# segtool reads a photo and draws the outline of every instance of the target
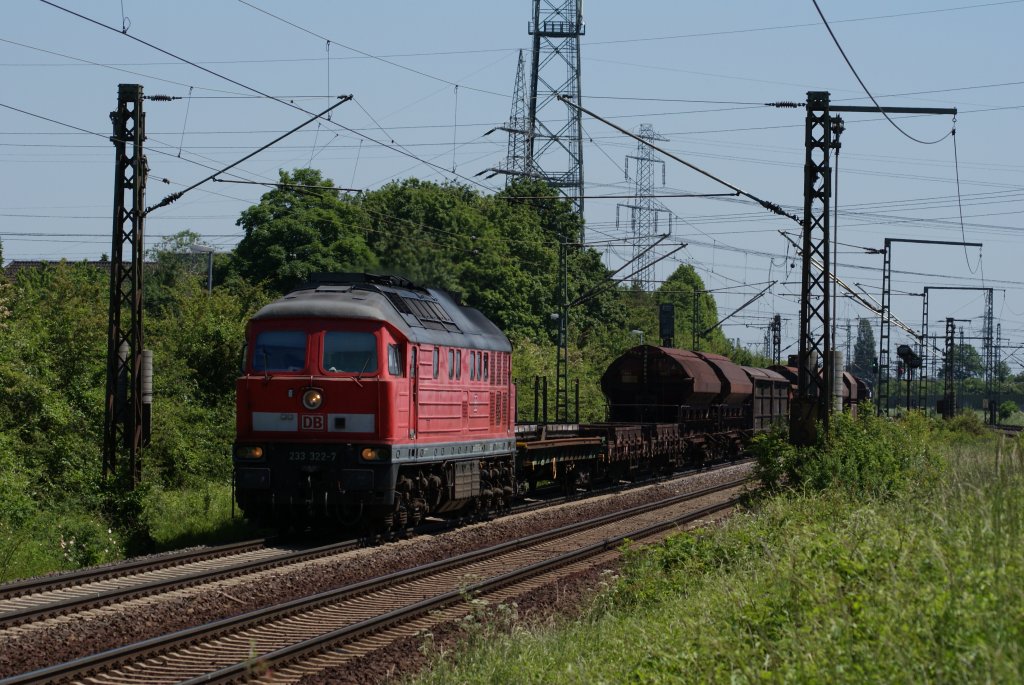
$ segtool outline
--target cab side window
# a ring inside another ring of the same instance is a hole
[[[454,362],[455,360],[455,354],[453,349],[449,348],[448,353],[448,379],[454,379],[455,366]]]
[[[411,347],[410,352],[410,359],[409,376],[413,378],[417,377],[417,370],[418,356],[417,352],[418,348],[414,347]]]
[[[433,379],[437,379],[439,374],[439,348],[435,347],[433,348],[432,367],[432,375]]]
[[[390,375],[395,376],[401,376],[403,367],[399,346],[395,344],[388,344],[388,370]]]

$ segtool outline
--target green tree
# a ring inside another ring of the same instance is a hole
[[[202,244],[201,236],[192,230],[183,230],[162,240],[149,250],[146,255],[148,263],[144,274],[144,300],[147,310],[156,312],[164,308],[175,299],[175,293],[185,286],[186,282],[203,280],[205,282],[207,271],[206,265],[207,255],[194,252],[193,247]]]
[[[984,376],[985,369],[982,357],[971,344],[956,344],[954,348],[954,361],[953,372],[954,380],[960,381]],[[940,377],[944,377],[947,362],[943,361],[940,371]]]
[[[853,358],[850,363],[850,367],[853,374],[860,377],[871,377],[875,372],[877,356],[875,339],[871,322],[864,318],[859,318],[857,334],[854,350]]]
[[[105,380],[108,273],[89,265],[63,263],[22,271],[9,292],[9,314],[0,329],[0,432],[7,433],[14,442],[10,443],[24,468],[39,474],[43,492],[66,492],[74,496],[88,490],[99,473],[99,443]]]
[[[236,223],[246,232],[236,249],[230,267],[231,271],[254,284],[264,284],[270,291],[282,293],[317,272],[374,270],[378,263],[366,243],[367,218],[356,201],[341,197],[331,181],[313,169],[297,169],[290,174],[282,170],[280,176],[281,186],[264,194],[258,204],[244,210]]]
[[[719,318],[717,305],[712,294],[705,291],[705,285],[691,264],[683,264],[678,267],[664,282],[655,294],[656,304],[671,303],[676,307],[675,320],[676,325],[675,346],[687,348],[691,347],[694,339],[698,339],[697,345],[698,349],[726,354],[732,349],[720,328],[708,330],[717,323]]]
[[[501,198],[482,196],[474,190],[454,184],[439,184],[409,179],[387,185],[360,198],[360,206],[370,221],[370,246],[385,271],[404,275],[414,282],[444,288],[458,295],[468,304],[482,310],[510,335],[538,335],[545,330],[540,311],[549,311],[553,286],[545,287],[545,282],[554,272],[555,251],[542,244],[542,233],[537,216]]]

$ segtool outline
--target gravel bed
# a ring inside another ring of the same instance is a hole
[[[459,554],[635,506],[649,500],[703,488],[729,481],[752,470],[749,463],[691,475],[674,481],[591,498],[475,524],[438,534],[356,550],[329,560],[314,560],[293,566],[129,602],[123,604],[0,631],[0,677],[9,676],[291,600]]]
[[[365,685],[403,682],[439,660],[457,660],[473,637],[459,620],[450,620],[430,628],[429,640],[423,636],[402,638],[340,667],[329,668],[319,673],[301,678],[296,685]],[[491,626],[484,634],[506,633],[513,628],[520,632],[534,632],[563,625],[584,615],[596,597],[621,572],[622,558],[618,557],[591,566],[583,571],[560,577],[557,581],[514,596],[509,600],[516,604],[516,617],[510,626],[506,620]],[[719,512],[704,520],[701,526],[716,525],[729,516],[729,512]],[[477,625],[473,630],[478,634],[482,629]],[[692,523],[687,528],[698,527]]]
[[[431,628],[429,642],[421,636],[403,638],[339,668],[331,668],[315,675],[307,676],[298,681],[299,685],[369,685],[379,683],[400,683],[432,664],[437,658],[455,658],[466,643],[469,636],[459,621],[450,621]],[[561,578],[559,582],[515,598],[518,616],[516,626],[523,629],[547,627],[579,617],[589,608],[592,599],[606,581],[606,572],[618,572],[620,562],[593,567],[568,577]]]

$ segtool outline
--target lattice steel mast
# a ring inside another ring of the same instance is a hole
[[[996,380],[996,348],[994,314],[994,290],[990,288],[986,293],[983,329],[983,343],[985,355],[985,394],[988,404],[988,423],[994,426],[997,422],[997,410],[994,391]]]
[[[777,365],[781,363],[781,316],[778,314],[774,314],[770,328],[771,334],[771,357],[773,364]]]
[[[141,479],[140,450],[148,436],[146,406],[151,398],[151,377],[144,373],[143,326],[142,308],[145,190],[148,167],[143,151],[145,137],[145,116],[143,112],[143,89],[141,85],[121,84],[118,91],[118,108],[110,114],[113,127],[112,141],[115,147],[115,178],[109,300],[106,391],[102,472],[104,477],[121,472],[132,487]],[[119,464],[119,454],[124,454],[127,463]]]
[[[646,291],[653,290],[656,283],[653,264],[656,259],[652,248],[659,233],[659,218],[662,213],[668,215],[668,233],[671,234],[671,212],[653,198],[653,179],[655,166],[661,164],[661,185],[665,186],[665,164],[645,142],[668,140],[648,124],[642,124],[637,134],[639,139],[636,154],[625,156],[625,179],[630,180],[629,167],[630,158],[634,161],[634,202],[616,205],[616,227],[619,228],[619,208],[630,209],[630,224],[633,241],[633,260],[637,268],[637,274],[633,280],[634,286]]]
[[[944,396],[942,408],[942,418],[952,418],[956,413],[956,400],[954,380],[955,380],[954,371],[956,362],[955,337],[956,327],[954,318],[946,318],[944,369]]]
[[[519,178],[534,175],[530,163],[530,149],[532,133],[529,122],[528,105],[525,76],[525,61],[523,51],[520,50],[510,115],[508,123],[495,129],[505,131],[508,135],[508,144],[506,160],[503,168],[492,168],[487,170],[491,175],[502,174],[506,175],[506,187]]]
[[[832,354],[830,296],[831,263],[829,246],[831,238],[828,211],[831,198],[831,179],[830,156],[834,146],[833,113],[872,112],[956,115],[956,109],[831,105],[829,92],[812,91],[807,93],[805,133],[805,161],[801,307],[799,341],[799,377],[798,390],[791,409],[791,440],[798,444],[812,444],[816,438],[816,420],[827,430],[831,408],[832,372]],[[883,292],[882,319],[887,322],[888,310],[887,293]],[[816,262],[822,267],[819,273],[812,273],[811,266]],[[887,338],[879,343],[887,344]],[[819,359],[822,366],[819,374]]]
[[[582,13],[582,0],[533,0],[533,16],[527,28],[533,40],[526,128],[529,132],[527,142],[526,172],[532,177],[543,179],[572,201],[575,213],[582,218],[584,205],[582,113],[578,108],[557,101],[559,96],[570,98],[578,106],[581,102],[580,37],[586,33]],[[570,243],[585,242],[582,232],[580,236],[559,235],[558,338],[555,415],[557,421],[566,421],[568,417],[568,260]]]
[[[582,114],[580,110],[558,102],[556,95],[561,95],[581,104],[580,37],[586,33],[582,15],[582,0],[534,0],[533,15],[529,30],[533,43],[527,127],[532,132],[528,146],[528,168],[571,199],[577,213],[582,216],[584,200],[582,128]]]
[[[806,106],[805,145],[804,207],[802,253],[802,276],[798,365],[798,390],[791,409],[791,440],[797,444],[813,444],[816,440],[816,422],[820,420],[827,431],[830,408],[832,375],[828,361],[831,348],[830,329],[830,279],[831,269],[829,211],[831,192],[830,156],[832,149],[832,126],[828,92],[808,92]],[[814,262],[821,264],[821,270],[811,269]],[[819,373],[819,361],[825,365]]]

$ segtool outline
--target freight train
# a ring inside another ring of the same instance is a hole
[[[496,325],[443,290],[419,287],[401,277],[364,274],[323,274],[259,310],[248,323],[242,375],[237,380],[236,440],[233,449],[235,495],[244,515],[257,522],[282,526],[365,526],[382,530],[402,530],[429,516],[483,515],[506,508],[544,482],[561,483],[568,491],[597,481],[630,479],[647,472],[670,472],[682,466],[737,455],[752,435],[787,419],[793,383],[779,371],[738,366],[721,355],[646,345],[631,348],[610,364],[600,381],[608,404],[607,422],[587,424],[517,424],[510,342]]]

